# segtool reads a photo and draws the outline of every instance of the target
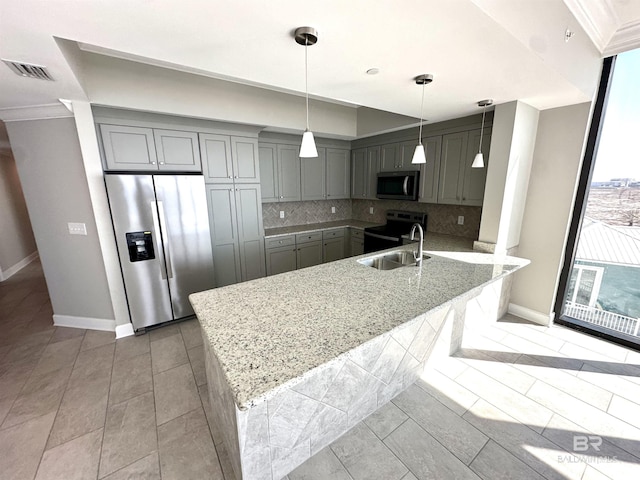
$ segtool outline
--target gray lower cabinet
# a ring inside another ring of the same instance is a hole
[[[260,197],[260,186],[256,184],[239,185],[225,184],[207,184],[207,192],[214,260],[214,274],[217,288],[223,286],[264,276],[264,248],[262,219]]]
[[[323,263],[339,260],[345,258],[345,228],[337,228],[335,229],[325,230],[322,232],[323,250]]]
[[[158,171],[197,172],[201,171],[201,164],[197,133],[172,130],[166,130],[122,125],[100,124],[99,128],[101,141],[103,147],[105,164],[105,170],[136,171]]]
[[[350,228],[350,256],[356,256],[364,254],[364,232],[362,229]]]
[[[317,231],[315,232],[305,233],[296,235],[297,257],[297,268],[299,269],[321,264],[323,260],[323,256],[322,231]]]
[[[297,266],[297,251],[295,246],[282,247],[270,248],[266,250],[266,265],[267,275],[273,275],[289,271],[296,270]]]

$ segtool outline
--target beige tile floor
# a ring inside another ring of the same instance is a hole
[[[499,323],[465,331],[464,349],[453,357],[436,359],[417,383],[290,474],[288,479],[490,479],[640,479],[640,354],[560,327],[544,328],[507,316]],[[233,479],[227,456],[215,425],[207,420],[208,403],[201,336],[196,321],[189,321],[116,341],[110,333],[52,327],[52,311],[39,263],[33,263],[0,286],[0,479]]]

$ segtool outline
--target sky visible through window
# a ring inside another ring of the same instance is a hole
[[[632,178],[640,181],[640,150],[638,146],[638,138],[640,134],[640,49],[620,54],[617,58],[599,145],[594,172],[592,180],[596,182],[602,182],[617,178]]]

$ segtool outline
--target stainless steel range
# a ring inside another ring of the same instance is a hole
[[[409,234],[413,224],[418,223],[422,226],[425,232],[427,228],[427,213],[397,210],[389,210],[386,215],[387,223],[381,226],[364,228],[364,252],[369,253],[403,245],[403,236]]]

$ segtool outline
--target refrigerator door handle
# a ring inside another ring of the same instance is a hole
[[[171,256],[170,243],[168,235],[167,224],[162,201],[157,201],[160,225],[161,229],[165,255],[167,271],[168,278],[173,278],[173,274]]]
[[[160,224],[158,216],[158,202],[155,201],[151,201],[151,210],[156,239],[156,249],[158,244],[162,242],[162,237],[160,228]],[[159,255],[158,257],[160,260],[161,278],[165,280],[167,279],[165,260],[164,255]],[[165,247],[166,250],[166,244]]]

